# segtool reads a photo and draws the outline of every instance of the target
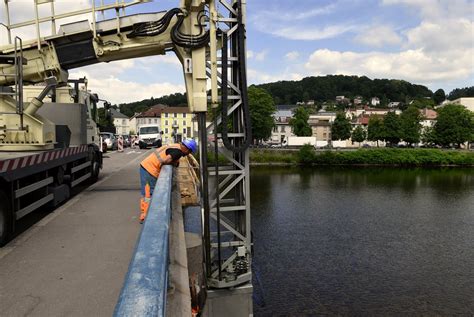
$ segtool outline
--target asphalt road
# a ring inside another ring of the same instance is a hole
[[[126,149],[125,153],[111,152],[105,153],[104,164],[99,181],[88,187],[84,186],[67,202],[53,211],[39,211],[19,224],[21,233],[0,250],[0,316],[112,316],[141,226],[138,221],[139,211],[139,163],[145,156],[145,150],[134,150]]]

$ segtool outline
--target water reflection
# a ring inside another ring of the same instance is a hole
[[[448,169],[324,168],[272,168],[253,168],[251,172],[252,224],[255,246],[255,273],[256,315],[347,314],[377,315],[382,314],[423,314],[434,315],[471,314],[474,310],[474,229],[474,169]]]

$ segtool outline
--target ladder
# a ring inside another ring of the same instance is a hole
[[[0,95],[4,95],[11,96],[15,100],[16,108],[16,112],[4,112],[0,114],[13,115],[20,115],[20,125],[19,130],[24,130],[23,117],[24,104],[23,97],[23,65],[27,65],[27,60],[23,56],[23,46],[21,37],[16,36],[14,40],[14,45],[15,49],[13,54],[7,55],[0,55],[0,64],[13,65],[13,73],[4,73],[0,74],[0,76],[9,77],[14,78],[15,82],[14,87],[0,87]],[[0,129],[6,130],[6,126],[1,124],[3,122],[0,122]],[[1,115],[0,119],[2,119]]]

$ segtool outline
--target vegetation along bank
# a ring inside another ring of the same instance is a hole
[[[438,166],[474,166],[474,151],[445,150],[439,149],[410,149],[382,148],[362,149],[346,151],[316,151],[311,145],[305,145],[301,149],[294,151],[267,149],[253,149],[250,154],[250,160],[251,164],[260,165],[267,164],[310,165],[372,165],[429,167]]]

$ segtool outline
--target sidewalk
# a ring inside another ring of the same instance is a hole
[[[19,236],[0,251],[0,316],[112,316],[141,226],[138,222],[139,181],[138,168],[140,160],[146,157],[144,153],[128,153],[113,153],[104,163],[108,165],[99,181],[79,194]]]

